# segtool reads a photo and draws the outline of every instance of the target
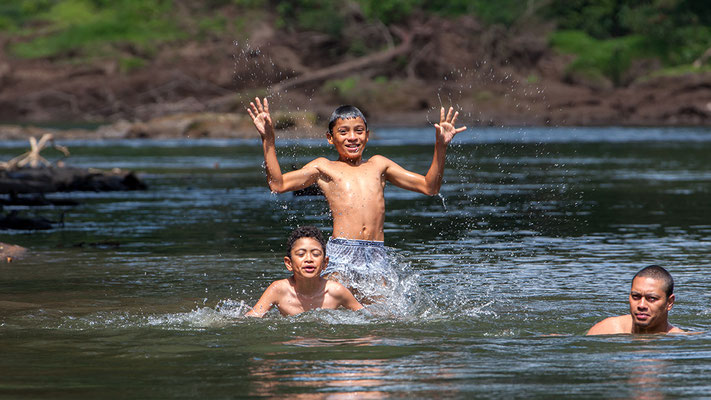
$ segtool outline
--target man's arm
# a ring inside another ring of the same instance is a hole
[[[268,185],[271,191],[277,193],[302,189],[316,182],[319,172],[316,165],[313,161],[300,170],[290,172],[283,175],[277,158],[275,146],[275,135],[269,109],[268,99],[264,98],[263,102],[257,97],[254,102],[250,102],[250,106],[247,110],[262,140]]]
[[[436,140],[433,159],[431,166],[425,176],[408,171],[390,160],[387,165],[385,172],[386,179],[399,187],[429,195],[434,195],[439,193],[442,181],[445,163],[446,149],[453,138],[456,134],[466,130],[466,127],[455,128],[454,125],[459,114],[450,107],[446,115],[444,107],[442,107],[440,113],[440,124],[435,124],[436,132]]]
[[[265,314],[277,303],[278,299],[278,281],[271,284],[264,292],[258,301],[252,309],[245,314],[245,316],[261,318]]]

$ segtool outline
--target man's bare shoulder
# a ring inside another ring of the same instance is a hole
[[[609,317],[595,324],[587,333],[587,335],[601,335],[614,334],[631,333],[631,327],[632,321],[630,315],[620,315],[622,316]]]

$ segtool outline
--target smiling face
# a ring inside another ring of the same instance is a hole
[[[674,293],[667,297],[665,290],[664,281],[649,277],[639,276],[633,280],[629,298],[631,317],[632,315],[633,329],[636,332],[643,333],[666,332],[668,323],[668,313],[673,306],[675,298]]]
[[[356,163],[360,161],[369,136],[369,132],[363,119],[359,117],[352,118],[338,119],[332,129],[326,136],[330,144],[334,145],[339,155],[339,160],[351,163]]]
[[[293,244],[290,252],[290,256],[285,257],[284,261],[287,269],[293,273],[296,278],[304,278],[308,279],[320,277],[321,271],[326,267],[328,259],[325,256],[323,247],[319,241],[310,237],[303,237],[296,240]]]

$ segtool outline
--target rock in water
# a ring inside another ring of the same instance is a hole
[[[16,259],[23,257],[27,253],[27,249],[23,247],[0,242],[0,262],[5,262],[9,263]]]

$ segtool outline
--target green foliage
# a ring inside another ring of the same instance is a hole
[[[44,16],[46,18],[56,27],[60,28],[69,27],[75,25],[80,25],[86,21],[91,20],[97,13],[97,11],[93,5],[89,1],[83,0],[64,0],[54,5]]]
[[[619,13],[628,1],[624,0],[553,0],[550,5],[542,11],[543,14],[553,19],[557,22],[559,29],[566,30],[580,30],[598,39],[603,39],[628,34],[629,30],[620,24],[619,17]]]
[[[199,34],[202,38],[211,33],[220,33],[225,32],[227,25],[227,20],[222,16],[217,16],[213,18],[208,17],[202,18],[198,21]]]
[[[12,19],[7,17],[3,16],[0,15],[0,31],[10,31],[14,30],[16,26],[15,25]]]
[[[44,21],[45,25],[35,29],[41,34],[32,40],[14,45],[10,50],[17,56],[28,58],[48,57],[72,53],[87,56],[106,54],[115,45],[129,45],[140,51],[150,53],[155,45],[163,41],[173,40],[184,35],[170,18],[172,2],[168,0],[118,0],[109,2],[105,0],[58,0],[53,2],[52,7],[31,17],[27,15],[27,20]]]
[[[389,24],[399,22],[409,15],[415,10],[421,8],[425,0],[358,0],[361,9],[368,18],[381,21],[385,24]]]
[[[495,1],[487,0],[429,0],[425,2],[425,10],[448,16],[467,15],[474,15],[486,24],[502,24],[508,26],[512,25],[526,10],[528,5],[527,1],[517,0],[499,0]]]
[[[623,74],[629,67],[633,59],[649,56],[645,42],[645,38],[637,35],[629,35],[624,37],[601,40],[596,39],[581,31],[560,31],[554,33],[550,39],[551,45],[558,50],[567,53],[572,53],[578,55],[575,61],[569,65],[569,71],[581,74],[591,78],[603,76],[609,78],[616,86],[621,83]]]
[[[21,0],[17,1],[6,1],[0,2],[0,30],[7,31],[15,31],[20,26],[29,18],[44,10],[48,9],[53,3],[51,0]]]
[[[419,12],[429,12],[447,16],[454,16],[468,14],[474,14],[486,23],[512,25],[525,11],[528,3],[518,0],[501,0],[494,2],[487,0],[355,0],[363,13],[368,19],[379,21],[387,25],[401,22],[414,13]],[[344,3],[335,1],[323,0],[293,0],[276,2],[276,8],[280,16],[280,23],[282,27],[294,26],[304,29],[310,29],[338,36],[343,22]]]
[[[539,82],[540,81],[540,77],[536,74],[529,74],[526,79],[526,82],[530,84],[534,84]]]
[[[679,66],[666,68],[653,72],[650,76],[654,77],[659,76],[667,76],[672,77],[689,74],[694,74],[702,72],[711,72],[711,65],[703,65],[700,67],[695,67],[692,65],[683,65]]]
[[[119,68],[121,72],[126,74],[141,68],[146,65],[146,61],[140,58],[132,57],[124,57],[119,60]]]
[[[669,66],[687,64],[692,62],[711,46],[711,2],[703,0],[654,0],[641,2],[637,0],[555,0],[544,10],[543,14],[555,20],[561,29],[579,30],[597,39],[606,39],[626,37],[643,37],[644,45],[649,49],[648,53],[658,58]]]
[[[356,77],[348,77],[343,79],[337,80],[329,80],[324,83],[321,90],[327,93],[333,93],[337,97],[342,99],[346,99],[353,98],[356,90],[355,90],[358,86],[360,79]]]
[[[711,46],[711,2],[705,7],[692,1],[669,0],[663,4],[645,5],[627,9],[622,14],[622,19],[631,30],[647,37],[649,44],[667,65],[677,65],[691,63]]]
[[[295,28],[316,31],[328,34],[333,37],[339,37],[344,23],[343,17],[341,13],[343,4],[340,2],[325,0],[298,0],[293,1],[284,1],[277,4],[276,9],[279,16],[277,23],[278,27]]]
[[[265,6],[268,2],[268,0],[231,0],[235,5],[246,8],[261,8]]]
[[[470,14],[475,15],[485,23],[511,25],[525,12],[527,5],[526,1],[516,0],[500,0],[496,1],[484,0],[358,0],[361,9],[368,18],[388,24],[400,22],[415,12],[430,12],[446,16],[454,16]]]

